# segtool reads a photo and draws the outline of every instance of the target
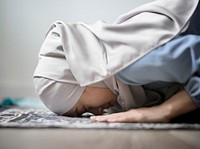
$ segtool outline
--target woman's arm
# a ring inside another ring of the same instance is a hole
[[[168,100],[161,104],[157,106],[140,108],[136,109],[132,109],[128,111],[124,112],[116,113],[108,115],[102,116],[93,116],[90,118],[94,121],[103,122],[169,122],[171,119],[183,114],[187,113],[196,109],[197,107],[193,100],[191,98],[187,93],[187,92],[183,90],[177,93]]]

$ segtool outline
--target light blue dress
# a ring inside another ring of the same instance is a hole
[[[187,31],[180,36],[164,45],[152,51],[142,58],[120,72],[116,74],[116,77],[126,84],[131,85],[143,85],[145,89],[150,89],[159,91],[160,88],[166,88],[173,85],[173,84],[177,83],[181,84],[188,93],[192,98],[198,107],[200,107],[200,34],[200,20],[199,22],[200,14],[200,3],[197,8],[191,19],[190,25]]]
[[[174,84],[174,83],[178,83],[183,84],[185,89],[190,95],[194,100],[196,104],[200,107],[200,36],[196,35],[187,35],[173,40],[170,42],[154,50],[130,66],[120,72],[116,75],[118,79],[127,84],[132,85],[144,85],[145,88],[151,89],[155,89],[167,87]]]

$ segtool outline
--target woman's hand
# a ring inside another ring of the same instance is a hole
[[[93,116],[92,115],[91,120],[101,122],[168,122],[169,120],[164,111],[162,111],[161,107],[157,106],[152,107],[147,108],[131,109],[131,110],[124,112],[116,113],[107,115],[99,116]]]
[[[134,109],[129,110],[129,111],[111,114],[109,115],[97,116],[93,116],[92,115],[91,120],[99,122],[168,122],[173,118],[180,115],[184,114],[193,110],[197,108],[196,105],[188,94],[184,91],[180,91],[169,99],[160,105],[151,107]]]

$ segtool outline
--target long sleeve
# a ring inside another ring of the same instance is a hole
[[[178,83],[183,84],[185,89],[192,98],[198,107],[200,107],[200,50],[199,52],[200,46],[200,35],[187,35],[173,40],[166,44],[158,48],[146,55],[138,61],[117,74],[117,77],[123,82],[130,85],[147,85],[152,88],[157,88],[166,87],[170,85],[170,83]]]

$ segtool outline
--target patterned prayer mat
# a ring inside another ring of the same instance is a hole
[[[135,130],[144,129],[142,130],[151,129],[160,129],[164,130],[173,129],[186,129],[190,130],[193,129],[197,130],[196,129],[200,130],[200,124],[178,123],[103,123],[93,122],[87,117],[72,118],[72,117],[59,116],[51,112],[46,109],[37,109],[19,108],[15,108],[1,109],[0,107],[0,127],[3,128],[59,128],[80,129],[110,129],[131,130]]]

